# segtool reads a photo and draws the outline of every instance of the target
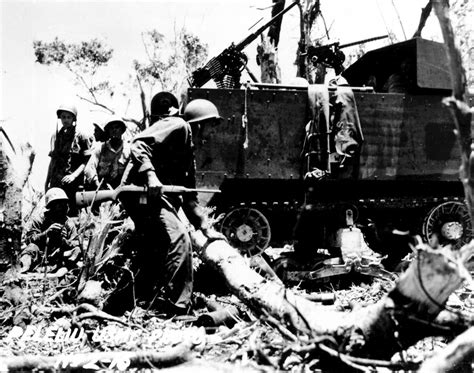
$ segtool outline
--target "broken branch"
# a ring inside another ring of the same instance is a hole
[[[73,355],[39,356],[27,356],[3,357],[0,363],[0,371],[7,372],[33,370],[44,370],[77,369],[81,368],[86,369],[112,369],[120,371],[124,371],[130,368],[158,368],[174,366],[190,360],[190,345],[184,343],[174,347],[166,352],[144,351],[136,351],[132,352],[126,351],[104,352],[79,354]]]
[[[407,274],[400,278],[395,288],[384,298],[376,304],[347,313],[330,310],[295,294],[276,282],[267,280],[249,268],[245,259],[226,242],[220,240],[207,243],[207,239],[199,232],[194,232],[192,236],[196,247],[202,250],[201,254],[204,260],[213,265],[226,281],[229,289],[258,315],[264,316],[269,315],[287,328],[301,340],[322,336],[331,336],[338,342],[340,351],[350,355],[380,359],[390,359],[395,352],[400,351],[426,336],[436,334],[439,330],[431,327],[429,322],[421,323],[416,320],[433,321],[442,310],[447,297],[460,285],[465,273],[454,263],[452,255],[441,251],[436,251],[423,245],[419,247],[420,259],[412,262]],[[426,290],[430,292],[430,298],[421,290],[420,279]]]

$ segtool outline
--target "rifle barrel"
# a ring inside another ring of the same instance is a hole
[[[193,191],[200,193],[221,193],[221,190],[213,189],[207,189],[197,188],[199,189],[190,190]]]
[[[143,186],[129,185],[125,185],[113,190],[84,191],[77,192],[75,196],[77,207],[82,207],[92,204],[94,201],[99,202],[103,201],[116,200],[119,194],[123,192],[142,193],[147,193],[147,188]],[[191,192],[206,193],[220,193],[220,190],[212,189],[187,188],[182,186],[168,185],[163,185],[162,189],[163,193],[187,193]]]
[[[222,192],[220,190],[210,189],[189,188],[177,185],[163,185],[162,189],[163,193],[186,193],[190,192],[207,193],[218,193]]]
[[[387,38],[390,36],[388,35],[382,35],[384,36],[379,36],[371,38],[360,40],[358,41],[345,44],[339,46],[340,49],[356,45],[368,42],[370,42]]]

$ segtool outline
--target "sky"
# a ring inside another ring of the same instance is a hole
[[[70,76],[61,69],[42,66],[34,62],[33,40],[51,41],[56,37],[71,43],[98,38],[114,49],[114,56],[109,65],[108,71],[114,79],[126,79],[131,70],[133,59],[145,59],[145,53],[141,38],[141,32],[155,29],[168,37],[184,26],[208,44],[210,56],[218,54],[232,42],[238,42],[247,36],[250,27],[260,20],[257,27],[269,19],[271,0],[210,0],[206,1],[190,0],[166,1],[162,0],[136,1],[97,0],[93,1],[77,0],[48,1],[44,0],[0,0],[0,79],[1,83],[0,100],[0,119],[10,135],[15,141],[31,143],[36,150],[41,180],[49,148],[49,139],[58,124],[55,113],[60,103],[71,101],[76,103],[79,109],[78,124],[90,128],[98,113],[76,97],[78,90],[74,85]],[[321,8],[332,40],[344,43],[386,34],[388,30],[394,32],[400,41],[410,37],[416,29],[422,7],[426,5],[427,0],[321,0]],[[296,70],[293,64],[299,33],[298,24],[299,16],[296,6],[284,16],[279,51],[279,57],[284,81],[290,81]],[[430,39],[440,37],[436,19],[432,14],[422,35]],[[245,49],[249,57],[251,69],[258,75],[255,63],[255,42]],[[129,107],[126,114],[140,116],[138,102]],[[367,50],[381,46],[383,42],[367,43]]]

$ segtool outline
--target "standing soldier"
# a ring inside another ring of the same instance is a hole
[[[104,142],[106,141],[105,128],[104,124],[100,123],[94,123],[96,122],[93,123],[94,129],[94,133],[93,133],[95,141],[96,142]]]
[[[22,252],[20,257],[21,271],[24,272],[34,268],[39,265],[44,265],[71,268],[75,266],[80,257],[81,253],[80,245],[75,225],[71,219],[67,217],[68,207],[68,198],[65,192],[59,188],[50,188],[45,195],[45,212],[38,216],[31,219],[26,229],[25,239],[27,246]]]
[[[51,138],[52,149],[49,155],[51,158],[45,185],[45,191],[53,187],[59,187],[63,189],[69,197],[70,207],[70,214],[74,216],[77,212],[75,206],[75,197],[74,195],[78,188],[83,182],[83,172],[89,157],[92,142],[92,138],[80,132],[77,128],[77,108],[71,105],[61,105],[57,110],[57,117],[61,120],[62,128]]]
[[[129,145],[123,141],[123,135],[126,130],[126,124],[120,117],[111,117],[104,126],[105,140],[103,143],[99,143],[92,149],[91,154],[84,171],[86,189],[91,190],[102,189],[115,188],[119,186],[123,174],[130,155],[130,149]]]
[[[148,186],[148,197],[146,203],[141,203],[139,196],[123,193],[122,202],[135,224],[135,231],[143,240],[143,246],[138,253],[137,274],[135,278],[135,293],[138,299],[145,302],[148,307],[157,307],[166,312],[174,314],[184,314],[189,310],[193,286],[192,255],[192,243],[186,226],[178,216],[178,210],[182,208],[190,223],[211,239],[224,239],[222,235],[209,227],[207,219],[197,201],[197,193],[175,194],[163,195],[160,186],[168,184],[196,188],[194,150],[192,137],[205,129],[205,123],[220,120],[217,108],[208,100],[196,100],[189,103],[184,114],[185,120],[171,113],[177,113],[177,98],[169,100],[169,94],[162,93],[156,94],[151,103],[151,126],[135,137],[131,145],[131,159],[133,166],[124,183]],[[132,297],[125,298],[123,293],[116,295],[118,302],[109,302],[108,310],[117,312],[119,304],[125,308],[132,306]]]

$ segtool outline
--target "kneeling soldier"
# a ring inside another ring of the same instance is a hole
[[[40,215],[32,219],[27,227],[26,238],[27,247],[22,252],[20,257],[21,273],[30,270],[40,265],[56,266],[57,268],[64,267],[72,268],[76,266],[81,253],[80,245],[74,223],[67,215],[68,209],[68,198],[65,192],[60,188],[50,188],[45,196],[45,211]]]

